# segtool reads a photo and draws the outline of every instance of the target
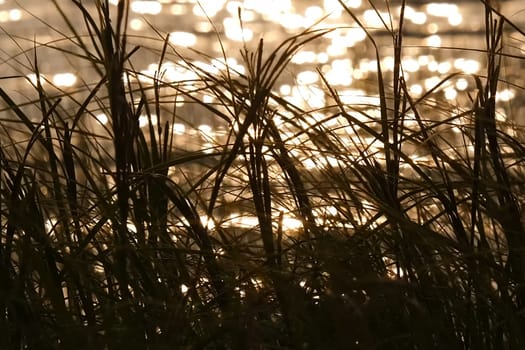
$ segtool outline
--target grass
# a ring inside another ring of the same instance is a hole
[[[58,1],[52,0],[70,31],[54,43],[37,43],[6,62],[21,73],[3,80],[26,80],[27,69],[36,76],[26,97],[0,88],[2,102],[0,296],[1,349],[457,349],[522,349],[525,345],[525,234],[522,221],[523,177],[523,129],[498,120],[496,94],[500,85],[515,83],[502,76],[503,64],[519,64],[523,58],[510,53],[505,45],[507,27],[523,35],[523,31],[485,2],[485,72],[467,77],[477,84],[466,107],[452,105],[437,95],[441,88],[460,74],[452,74],[418,97],[411,94],[404,78],[403,10],[395,26],[386,22],[384,30],[391,36],[394,62],[392,73],[379,64],[370,106],[347,102],[320,70],[327,105],[317,110],[296,105],[275,92],[277,83],[295,53],[335,30],[313,27],[283,40],[277,48],[267,48],[262,39],[257,47],[241,49],[245,73],[227,65],[217,74],[193,63],[192,55],[207,59],[202,53],[179,50],[160,31],[150,46],[133,44],[145,40],[126,33],[129,8],[124,0],[116,8],[101,0],[91,7],[72,0],[83,27],[70,20]],[[39,51],[51,49],[90,70],[96,78],[66,92],[43,81]],[[208,141],[208,149],[194,149],[174,131],[182,120],[191,125],[192,113],[206,113],[225,132]],[[134,58],[146,52],[156,54],[160,68],[174,61],[187,78],[172,82],[161,68],[148,78],[134,68]],[[341,1],[349,22],[362,26],[379,62],[382,60],[375,37]],[[184,111],[177,102],[182,97],[191,108]],[[105,125],[96,117],[103,113],[109,118]],[[13,41],[25,44],[24,39],[12,36]]]

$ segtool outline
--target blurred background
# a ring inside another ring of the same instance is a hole
[[[148,85],[157,71],[162,71],[164,80],[173,82],[190,81],[197,78],[188,63],[208,73],[218,74],[225,69],[224,63],[241,75],[246,71],[240,55],[244,48],[255,50],[262,37],[267,54],[281,42],[307,29],[335,28],[332,32],[308,44],[293,57],[289,66],[274,88],[276,93],[306,111],[321,111],[331,103],[319,75],[320,71],[328,84],[337,90],[342,102],[363,107],[371,106],[370,116],[377,105],[377,61],[374,48],[366,37],[366,31],[344,11],[338,0],[247,0],[241,1],[205,0],[131,0],[128,25],[131,47],[136,44],[140,49],[132,58],[133,70],[139,74],[127,77]],[[460,108],[469,104],[475,90],[474,76],[483,76],[485,37],[484,9],[481,1],[454,1],[448,2],[406,1],[403,43],[402,66],[407,88],[414,99],[431,91],[434,103],[446,103]],[[72,34],[52,0],[0,0],[2,88],[19,92],[21,98],[29,101],[34,98],[28,90],[35,81],[34,66],[36,50],[42,82],[59,91],[80,93],[97,79],[89,61],[62,54],[61,50],[75,52],[79,51],[76,40],[70,40]],[[505,38],[505,52],[512,56],[504,59],[502,74],[508,84],[502,83],[497,97],[499,120],[522,124],[523,99],[517,98],[521,93],[525,78],[522,73],[525,46],[524,37],[507,24]],[[380,64],[386,77],[394,68],[392,33],[384,27],[397,30],[400,7],[398,2],[347,0],[346,5],[375,39],[379,49]],[[174,125],[174,133],[179,134],[179,146],[194,149],[210,147],[210,140],[224,134],[223,125],[202,110],[178,96],[168,108],[176,106],[181,120]],[[494,2],[499,11],[518,26],[525,24],[524,4],[518,0]],[[57,1],[64,15],[81,34],[86,27],[72,1]],[[171,46],[161,68],[158,63],[160,50],[168,33]],[[100,124],[106,124],[108,119],[103,110],[95,116]],[[214,97],[203,95],[202,99],[214,103]],[[441,85],[441,80],[454,73],[458,73]],[[110,0],[111,7],[116,7],[118,0]],[[182,57],[190,59],[183,63]]]

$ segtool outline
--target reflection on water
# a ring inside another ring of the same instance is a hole
[[[197,151],[213,154],[226,144],[230,133],[238,131],[238,124],[221,122],[203,107],[191,102],[191,98],[220,105],[220,96],[199,90],[204,87],[201,79],[206,75],[225,75],[242,80],[248,69],[241,55],[245,47],[254,52],[263,38],[266,57],[284,40],[305,30],[327,30],[325,35],[307,44],[291,58],[289,65],[273,86],[275,95],[294,106],[303,113],[297,126],[290,123],[296,116],[273,99],[269,103],[276,108],[275,122],[281,129],[283,140],[306,169],[313,170],[339,166],[343,160],[352,162],[371,155],[380,161],[384,158],[383,142],[369,133],[362,133],[360,124],[374,126],[379,118],[378,75],[380,69],[388,85],[396,68],[392,36],[398,31],[400,8],[395,6],[372,9],[366,0],[344,0],[348,10],[355,14],[355,20],[343,10],[338,0],[249,0],[239,1],[211,0],[207,1],[179,0],[131,1],[128,28],[130,46],[139,45],[139,51],[130,59],[134,70],[124,77],[131,86],[150,86],[160,79],[166,84],[160,87],[161,110],[138,118],[139,126],[144,128],[166,124],[164,114],[175,117],[170,123],[175,146],[180,152]],[[417,120],[412,112],[407,112],[402,123],[407,130],[417,130],[421,123],[448,119],[459,114],[470,102],[476,91],[475,77],[483,76],[485,42],[481,4],[475,1],[435,2],[409,1],[404,10],[403,45],[401,69],[407,91],[414,100],[422,99],[423,120]],[[0,0],[0,22],[7,33],[18,37],[2,36],[3,50],[0,54],[5,75],[18,74],[26,78],[4,80],[24,98],[30,99],[30,87],[39,83],[53,90],[82,95],[98,78],[89,63],[44,47],[48,46],[75,51],[76,42],[69,40],[71,32],[47,1],[24,1],[22,8],[16,1]],[[521,123],[515,116],[521,115],[523,78],[520,74],[524,60],[525,38],[509,29],[505,36],[507,54],[516,56],[505,59],[505,79],[513,84],[502,84],[496,97],[499,121]],[[324,154],[318,151],[307,134],[297,131],[315,125],[336,134],[345,157]],[[520,1],[501,1],[500,11],[519,24],[525,23]],[[466,122],[460,116],[440,125],[439,130],[451,140],[462,136],[459,132]],[[233,213],[226,217],[223,225],[246,227],[258,225],[258,217]],[[95,108],[91,127],[98,133],[107,132],[110,121],[107,111]],[[412,163],[423,164],[430,161],[423,145],[409,145]],[[340,102],[349,108],[340,115],[334,114],[334,99],[324,84],[334,89]],[[333,207],[319,206],[318,220],[339,216]],[[38,48],[40,79],[30,67],[33,46]],[[281,225],[286,229],[297,229],[303,224],[290,216],[284,216]],[[168,33],[170,47],[163,62],[159,63],[160,49]],[[74,22],[78,16],[70,2],[63,2],[64,10]],[[452,157],[461,152],[472,153],[473,149],[456,150],[452,140],[447,146]],[[364,204],[359,210],[370,212],[358,217],[370,218],[377,210]],[[77,108],[76,103],[64,101],[63,108]],[[203,216],[203,224],[211,228],[215,224]],[[373,36],[378,49],[378,55],[367,35]],[[368,146],[364,150],[352,148],[352,144]],[[111,0],[114,12],[119,0]],[[232,190],[231,198],[243,197]],[[79,20],[78,30],[83,31],[84,24]],[[349,120],[359,121],[359,125],[349,125]],[[19,53],[27,48],[27,57]],[[181,90],[192,92],[183,96]],[[170,174],[175,177],[177,173],[174,169]],[[249,136],[256,132],[248,129]],[[287,211],[284,207],[275,210]]]

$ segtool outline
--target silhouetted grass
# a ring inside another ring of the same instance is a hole
[[[410,95],[402,72],[404,2],[396,30],[386,23],[384,28],[392,37],[394,68],[390,75],[383,71],[373,32],[366,31],[377,57],[376,106],[344,103],[340,94],[320,73],[328,99],[325,108],[309,111],[276,94],[276,83],[297,51],[335,29],[309,29],[283,40],[277,48],[266,48],[262,39],[254,50],[243,46],[244,74],[226,65],[217,74],[191,62],[192,54],[209,60],[203,53],[178,50],[162,32],[157,38],[138,38],[127,34],[128,5],[122,0],[116,8],[101,0],[91,6],[72,0],[82,25],[62,14],[71,33],[50,44],[34,43],[34,50],[22,52],[28,63],[7,80],[24,79],[28,65],[35,76],[25,100],[0,87],[2,102],[0,296],[0,348],[5,349],[397,349],[522,349],[525,345],[525,234],[521,218],[524,182],[522,164],[524,153],[522,129],[498,121],[495,100],[501,77],[502,60],[522,60],[505,52],[504,26],[518,27],[485,4],[486,48],[485,73],[470,76],[478,88],[470,96],[470,108],[461,108],[436,99],[435,91],[458,74],[452,74],[418,98]],[[60,90],[45,81],[39,70],[39,48],[56,46],[58,52],[91,67],[92,77],[73,90]],[[191,124],[191,113],[205,113],[226,131],[208,142],[209,148],[194,150],[173,130],[181,120]],[[159,70],[149,77],[134,69],[134,57],[146,50],[157,54]],[[192,74],[187,80],[169,81],[162,67],[171,63]],[[350,22],[361,25],[357,16],[341,2]],[[192,109],[180,111],[176,101],[181,96]],[[63,40],[76,45],[72,51],[59,48]],[[109,117],[106,125],[95,117],[103,112]],[[459,131],[453,139],[449,130],[454,127]],[[16,67],[21,58],[17,56],[10,64]],[[60,12],[62,4],[52,1]]]

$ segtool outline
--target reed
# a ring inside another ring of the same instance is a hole
[[[336,29],[309,29],[287,38],[276,48],[266,48],[263,38],[255,48],[242,47],[245,73],[227,65],[217,74],[191,62],[192,54],[208,60],[204,53],[179,50],[161,31],[156,39],[135,37],[127,33],[128,1],[112,8],[107,0],[96,0],[92,6],[72,0],[83,26],[69,19],[59,1],[52,0],[69,32],[53,43],[39,43],[7,61],[22,73],[2,79],[25,79],[28,68],[36,77],[25,99],[0,87],[2,106],[0,164],[1,178],[0,317],[1,349],[347,349],[522,349],[525,345],[525,238],[521,209],[525,186],[523,172],[523,129],[498,121],[495,100],[499,85],[511,83],[502,74],[502,61],[518,63],[523,59],[506,53],[505,27],[525,33],[483,0],[486,35],[486,72],[468,77],[478,84],[467,109],[436,99],[435,92],[459,73],[450,75],[417,98],[408,91],[402,68],[404,0],[396,29],[386,22],[384,30],[391,35],[395,70],[388,74],[378,62],[376,88],[377,106],[349,105],[319,71],[328,100],[324,108],[307,110],[276,94],[276,83],[297,51]],[[88,68],[94,78],[67,92],[42,81],[38,50],[51,48]],[[206,113],[227,131],[208,142],[209,148],[192,150],[174,131],[181,119],[191,125],[192,116],[178,109],[177,99],[183,97],[195,113]],[[134,69],[134,58],[146,52],[157,54],[159,70],[149,77]],[[183,81],[168,81],[161,67],[169,61],[175,61],[193,77]],[[374,34],[362,25],[379,63],[382,54],[376,45]],[[340,1],[349,21],[361,25],[357,16]],[[252,219],[249,226],[230,214],[241,212]],[[446,130],[458,125],[459,135],[453,142]],[[424,160],[413,157],[414,149],[421,151]],[[109,117],[106,124],[96,117],[102,113]],[[75,44],[67,50],[60,43]]]

